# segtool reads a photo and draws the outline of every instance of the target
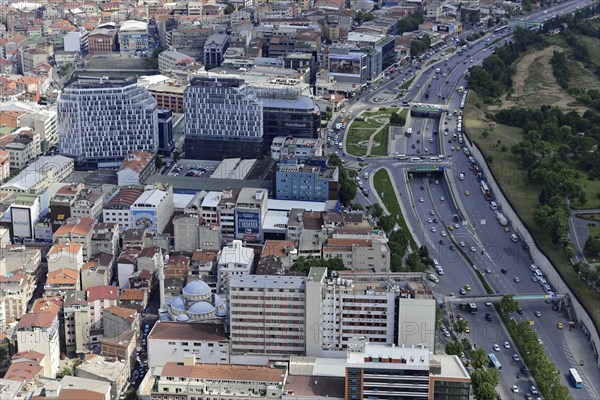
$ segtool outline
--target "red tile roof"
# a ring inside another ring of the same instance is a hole
[[[145,299],[146,295],[146,290],[142,289],[121,289],[120,295],[119,297],[121,301],[142,301]]]
[[[193,366],[186,366],[168,361],[164,366],[162,370],[161,376],[170,377],[185,377],[199,379],[207,379],[245,381],[262,382],[274,382],[283,383],[285,370],[273,368],[262,366],[240,365],[231,364],[227,365],[211,364],[197,364]]]
[[[90,234],[94,225],[97,221],[94,219],[85,217],[81,217],[77,224],[65,224],[59,227],[59,229],[54,233],[54,237],[60,237],[58,236],[68,235],[72,234],[80,236],[86,236]]]
[[[87,301],[92,302],[96,300],[117,300],[119,288],[115,286],[103,285],[98,286],[88,287],[86,291],[87,293]]]

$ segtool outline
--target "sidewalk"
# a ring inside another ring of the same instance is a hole
[[[580,328],[577,326],[571,331],[565,330],[565,341],[568,349],[576,364],[575,368],[577,369],[584,383],[583,388],[589,392],[591,398],[600,398],[600,371],[594,355],[590,350],[590,345],[588,339]],[[580,366],[581,362],[583,362],[583,366]]]

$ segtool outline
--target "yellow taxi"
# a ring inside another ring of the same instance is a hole
[[[464,286],[465,290],[470,291],[471,291],[471,286],[468,284],[467,284]]]
[[[531,320],[528,321],[529,325],[534,325],[535,323],[535,321]]]
[[[563,323],[559,322],[557,325],[558,330],[559,329],[563,329]]]

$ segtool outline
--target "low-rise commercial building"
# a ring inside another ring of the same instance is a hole
[[[118,186],[139,185],[143,185],[146,181],[147,178],[156,172],[155,154],[144,151],[139,151],[128,154],[124,161],[122,163],[117,173]]]
[[[75,367],[75,376],[92,380],[109,383],[111,388],[111,399],[117,399],[123,393],[128,383],[129,373],[129,369],[126,362],[120,360],[108,359],[100,355],[92,354],[83,359],[85,360]]]
[[[61,182],[74,172],[74,160],[67,157],[59,156],[42,156],[28,166],[16,176],[7,182],[0,186],[0,190],[16,193],[31,192],[38,193],[49,187],[52,183]]]
[[[162,233],[173,213],[173,192],[172,187],[168,186],[162,185],[144,191],[136,201],[131,205],[131,213],[132,219],[131,224],[131,228],[142,228],[159,233]]]

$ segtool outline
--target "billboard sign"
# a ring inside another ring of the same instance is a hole
[[[11,213],[13,232],[13,237],[33,238],[32,231],[32,223],[29,208],[20,208],[12,206],[11,209]]]
[[[329,54],[329,71],[336,74],[357,75],[361,75],[361,62],[362,54],[351,54],[345,55],[333,54]]]
[[[137,229],[149,229],[152,231],[156,231],[157,227],[157,218],[155,210],[132,210],[132,228]]]
[[[261,213],[241,212],[236,213],[236,237],[245,241],[256,241],[260,240],[261,228]]]

